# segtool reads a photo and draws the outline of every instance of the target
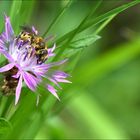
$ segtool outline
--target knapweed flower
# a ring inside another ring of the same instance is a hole
[[[7,95],[11,88],[15,93],[15,104],[17,104],[20,96],[23,83],[24,82],[30,90],[35,91],[38,85],[42,82],[42,78],[45,78],[60,88],[59,84],[58,83],[60,82],[69,83],[71,82],[65,79],[69,76],[69,75],[62,71],[53,71],[49,72],[51,67],[58,66],[62,64],[67,60],[64,60],[59,62],[47,63],[46,61],[51,57],[55,55],[54,53],[55,47],[56,49],[55,43],[52,48],[47,48],[45,39],[42,39],[44,38],[38,36],[38,34],[37,30],[33,27],[31,28],[25,27],[24,26],[22,31],[19,35],[15,36],[14,33],[13,29],[11,25],[9,17],[5,16],[5,31],[1,34],[0,39],[0,53],[4,55],[7,60],[7,64],[4,66],[0,68],[0,72],[5,74],[4,84],[2,88]],[[59,98],[56,92],[57,90],[51,85],[47,83],[45,84],[46,90],[47,88],[49,92],[51,92],[58,100]],[[51,75],[47,73],[52,73]]]

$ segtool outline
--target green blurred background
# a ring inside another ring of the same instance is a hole
[[[120,139],[124,138],[133,139],[137,138],[140,139],[140,40],[140,17],[140,4],[130,8],[118,15],[98,34],[101,38],[95,43],[83,49],[78,53],[69,58],[69,63],[78,59],[76,66],[71,73],[72,77],[70,80],[74,82],[65,89],[61,95],[61,102],[57,101],[51,112],[40,128],[36,135],[36,139],[41,138],[54,138],[63,139],[81,138],[104,139]],[[56,39],[75,28],[93,7],[97,0],[80,0],[73,3],[57,23],[47,35],[55,35]],[[33,11],[28,22],[23,20],[26,24],[35,25],[42,35],[52,21],[54,17],[58,14],[60,10],[68,1],[66,0],[58,1],[60,0],[41,0],[34,2]],[[132,1],[130,0],[103,0],[102,5],[96,10],[95,17],[123,4]],[[3,6],[1,10],[0,18],[3,19],[3,11],[9,13],[10,1],[0,1]],[[92,34],[96,29],[96,25],[94,28],[90,28],[78,36],[81,37],[85,34]],[[30,1],[24,1],[27,9],[30,9]],[[73,69],[67,68],[68,73]],[[70,66],[75,64],[72,63]]]

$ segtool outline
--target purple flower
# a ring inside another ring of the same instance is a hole
[[[54,53],[55,47],[56,49],[55,43],[52,48],[48,48],[47,50],[48,51],[43,54],[37,54],[37,49],[33,47],[34,40],[31,44],[31,40],[28,36],[25,40],[21,39],[21,36],[16,37],[12,28],[9,17],[5,16],[5,32],[2,33],[0,37],[0,53],[1,53],[5,56],[8,61],[7,65],[4,66],[0,68],[0,73],[11,71],[9,80],[15,80],[15,83],[17,83],[15,87],[15,104],[17,104],[21,93],[22,83],[24,82],[27,86],[27,87],[33,91],[35,91],[39,83],[42,82],[42,78],[46,78],[47,79],[58,87],[61,88],[59,84],[59,82],[69,83],[71,82],[65,79],[69,76],[69,75],[61,71],[55,71],[50,73],[52,73],[50,76],[49,72],[51,67],[62,65],[63,63],[67,61],[65,60],[58,62],[49,63],[45,63],[46,60],[55,55]],[[47,91],[51,92],[58,100],[59,98],[56,92],[57,91],[54,87],[49,84],[45,84],[45,87],[49,90]],[[37,31],[33,26],[31,30],[35,37],[39,35]],[[47,58],[45,58],[45,62],[44,60],[43,62],[41,57],[46,53],[47,53]],[[28,31],[26,34],[28,35]],[[39,38],[40,40],[39,36],[37,39]],[[44,52],[44,50],[41,51]]]

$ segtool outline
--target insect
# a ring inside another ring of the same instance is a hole
[[[4,73],[5,78],[4,76],[3,87],[2,85],[1,89],[4,94],[4,95],[8,96],[13,94],[14,93],[13,90],[14,92],[18,83],[18,79],[13,78],[12,75],[15,75],[17,73],[18,69],[15,67],[12,68],[12,69]]]
[[[32,30],[33,29],[27,26],[21,26],[22,30],[22,31],[19,35],[17,39],[19,42],[19,40],[22,41],[23,44],[22,45],[25,43],[27,43],[31,46],[29,50],[28,49],[29,56],[31,55],[34,50],[35,52],[35,54],[37,58],[37,63],[40,64],[44,63],[47,60],[48,56],[48,51],[47,46],[43,38],[35,34],[36,33]]]

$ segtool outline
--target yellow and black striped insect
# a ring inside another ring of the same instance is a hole
[[[25,43],[29,43],[31,47],[29,50],[29,55],[31,54],[33,49],[35,50],[35,54],[38,60],[38,64],[40,64],[46,61],[48,57],[48,51],[47,46],[43,38],[35,34],[32,30],[33,29],[27,26],[21,26],[22,30],[23,31],[19,34],[18,39],[19,40],[23,41]]]

